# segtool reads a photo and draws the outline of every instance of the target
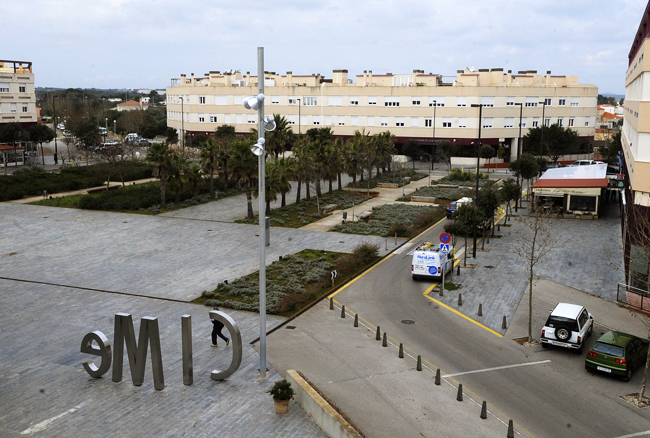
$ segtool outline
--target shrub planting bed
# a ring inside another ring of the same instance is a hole
[[[449,188],[437,187],[433,186],[427,187],[421,187],[421,188],[409,195],[407,195],[398,199],[400,201],[408,202],[412,200],[412,196],[433,197],[439,200],[453,201],[466,196],[471,196],[475,193],[475,189],[467,187]]]
[[[409,178],[410,181],[416,181],[429,176],[427,173],[418,172],[411,168],[405,168],[405,169],[397,171],[383,173],[378,176],[373,177],[370,181],[370,189],[376,188],[378,183],[397,183],[401,188],[402,184],[402,178]],[[348,187],[363,189],[368,189],[368,180],[363,181],[357,181],[354,183],[349,183]]]
[[[372,214],[372,218],[366,222],[362,221],[354,222],[349,221],[344,224],[334,226],[330,231],[354,234],[387,236],[393,236],[397,233],[397,237],[410,237],[436,222],[444,216],[445,212],[444,208],[431,206],[419,206],[399,204],[388,204],[375,209]]]

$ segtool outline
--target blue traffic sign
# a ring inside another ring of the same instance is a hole
[[[445,244],[450,243],[451,239],[451,235],[449,233],[443,232],[440,236],[440,242]]]
[[[450,251],[450,244],[441,243],[440,246],[440,252],[447,253],[451,252]]]

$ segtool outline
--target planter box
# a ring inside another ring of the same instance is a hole
[[[415,196],[411,196],[411,201],[418,202],[424,202],[431,203],[435,203],[435,197]]]
[[[377,197],[381,194],[379,192],[371,191],[369,193],[366,191],[358,191],[357,194],[361,196],[366,196]]]
[[[377,187],[382,188],[398,188],[401,186],[397,183],[379,183],[378,182]]]
[[[437,184],[437,187],[442,188],[457,188],[461,187],[459,185],[449,184]]]

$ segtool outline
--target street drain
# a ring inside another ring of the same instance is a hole
[[[411,320],[402,320],[401,323],[407,325],[415,324],[415,321]]]
[[[488,265],[483,267],[487,268],[491,269],[495,267],[494,266],[490,266]]]

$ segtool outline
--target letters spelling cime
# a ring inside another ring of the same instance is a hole
[[[118,382],[122,381],[124,347],[125,343],[133,384],[139,386],[143,384],[148,346],[150,343],[154,386],[156,390],[164,390],[164,379],[158,318],[150,317],[141,318],[139,338],[136,344],[132,315],[125,313],[116,313],[114,328],[114,349],[111,355],[111,343],[101,331],[94,331],[85,335],[82,341],[80,352],[100,357],[99,367],[91,360],[82,364],[84,368],[91,377],[100,378],[108,371],[113,362],[112,381]],[[230,366],[225,370],[212,370],[210,379],[217,380],[223,380],[230,376],[239,368],[242,358],[242,343],[240,330],[235,321],[225,313],[218,311],[209,311],[209,318],[221,321],[231,334],[232,356]],[[193,385],[192,331],[190,315],[181,315],[183,384],[188,385]]]

